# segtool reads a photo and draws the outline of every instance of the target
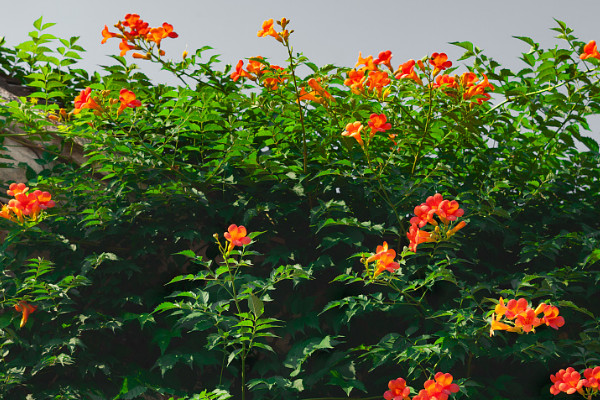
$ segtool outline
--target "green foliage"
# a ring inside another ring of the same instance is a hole
[[[440,371],[451,372],[463,398],[547,398],[550,374],[571,365],[578,369],[600,365],[599,284],[600,279],[599,144],[590,136],[588,119],[600,113],[597,60],[578,58],[583,45],[561,21],[555,29],[565,46],[545,50],[531,38],[517,37],[531,48],[521,56],[525,68],[515,71],[503,67],[470,42],[459,42],[465,65],[439,73],[456,76],[457,87],[437,86],[432,65],[414,66],[424,84],[396,77],[382,90],[351,90],[345,83],[349,68],[313,64],[281,39],[290,60],[282,72],[265,60],[251,59],[266,72],[234,82],[230,65],[221,69],[216,56],[206,60],[204,47],[181,61],[166,60],[154,44],[135,65],[125,56],[113,56],[101,75],[72,68],[83,50],[75,38],[61,40],[45,31],[52,26],[38,19],[28,41],[10,49],[0,39],[0,71],[33,89],[30,97],[0,104],[0,128],[18,124],[28,138],[40,146],[42,173],[30,176],[28,185],[49,191],[57,204],[29,223],[1,219],[0,388],[3,398],[44,398],[301,399],[353,396],[380,398],[389,381],[403,376],[414,389]],[[415,207],[437,192],[460,203],[467,225],[455,234],[410,250],[407,235]],[[528,335],[498,331],[490,338],[490,323],[499,297],[556,305],[567,323],[557,331],[543,325]],[[384,240],[395,252],[397,265],[377,272],[369,259]],[[142,71],[147,62],[156,62],[178,79],[180,86],[153,83]],[[252,244],[232,247],[220,238],[230,224],[245,225]],[[460,75],[469,71],[494,86],[470,97]],[[384,113],[392,129],[369,136],[369,117]],[[86,159],[81,165],[65,161],[63,153],[76,143],[82,144]],[[363,143],[340,134],[354,121],[363,123]],[[20,329],[19,301],[38,307]],[[123,100],[123,90],[132,92],[141,104]],[[60,137],[62,149],[47,143],[52,134]]]

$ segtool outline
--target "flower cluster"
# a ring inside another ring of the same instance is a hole
[[[534,309],[528,305],[528,301],[524,298],[510,300],[505,304],[502,296],[495,308],[492,318],[490,330],[490,336],[494,336],[494,331],[499,330],[505,330],[511,332],[524,333],[535,332],[535,328],[541,325],[546,325],[556,329],[563,326],[565,322],[563,317],[558,315],[559,311],[557,307],[541,303]]]
[[[0,217],[8,219],[15,222],[23,222],[26,216],[30,221],[35,221],[43,210],[54,207],[55,203],[51,198],[50,193],[38,190],[28,193],[29,189],[24,183],[12,183],[7,191],[7,195],[15,197],[9,201],[8,204],[3,204],[0,213]]]
[[[269,36],[273,37],[278,41],[287,46],[290,34],[294,32],[293,30],[289,31],[286,28],[290,21],[285,18],[280,19],[282,20],[276,22],[283,30],[280,32],[275,31],[273,26],[274,22],[272,18],[263,22],[262,27],[257,34],[258,37],[264,37]]]
[[[477,83],[479,80],[475,74],[471,72],[465,72],[461,77],[461,81],[463,89],[463,97],[465,100],[478,96],[477,99],[478,104],[480,104],[484,101],[488,101],[491,97],[490,94],[485,92],[486,88],[492,91],[495,89],[494,86],[489,83],[487,76],[483,73],[483,80],[479,83]]]
[[[550,388],[550,393],[556,395],[562,392],[570,394],[578,393],[588,399],[599,393],[600,381],[600,365],[593,368],[588,368],[583,371],[583,380],[580,373],[571,367],[559,370],[556,375],[552,374],[550,378],[553,384]]]
[[[392,273],[400,268],[400,264],[394,261],[396,254],[395,250],[388,248],[388,244],[384,241],[382,245],[376,248],[376,253],[369,257],[364,261],[367,271],[369,271],[368,264],[376,260],[376,266],[373,273],[373,278],[377,278],[383,271],[387,271]]]
[[[160,56],[165,55],[164,51],[160,49],[161,41],[166,38],[177,38],[178,34],[173,31],[173,26],[165,22],[159,27],[151,28],[148,23],[142,20],[138,14],[127,14],[123,20],[114,25],[122,33],[114,33],[109,31],[106,25],[102,31],[103,38],[101,43],[104,44],[109,38],[118,38],[122,39],[119,45],[120,52],[120,56],[124,56],[129,50],[145,50],[145,55],[135,51],[132,55],[135,58],[150,59],[154,46],[158,49]]]
[[[74,107],[73,114],[78,114],[84,109],[92,109],[95,115],[100,115],[106,112],[106,108],[100,105],[101,101],[99,97],[91,95],[91,88],[89,87],[81,91],[74,101]],[[127,89],[124,88],[119,91],[119,100],[112,99],[108,102],[111,104],[120,103],[119,107],[117,111],[117,115],[121,114],[125,108],[133,108],[140,107],[142,104],[136,97],[135,93]],[[109,94],[108,90],[102,92],[102,96],[106,98]]]
[[[457,393],[460,389],[456,383],[452,383],[454,377],[449,373],[437,372],[433,379],[427,380],[424,384],[424,389],[421,389],[417,395],[412,398],[412,400],[447,400],[449,395],[453,393]],[[389,390],[384,393],[384,400],[410,400],[410,387],[406,387],[406,381],[402,378],[397,378],[397,379],[389,381],[388,386]]]
[[[385,132],[392,128],[391,124],[387,121],[387,117],[383,114],[377,114],[373,113],[370,117],[368,124],[371,129],[369,135],[369,140],[373,138],[377,132]],[[364,128],[363,124],[359,121],[355,121],[355,122],[347,124],[344,131],[340,134],[347,137],[353,137],[358,143],[361,147],[364,146],[364,142],[361,136],[361,132]]]
[[[437,242],[445,240],[453,235],[467,224],[464,220],[453,226],[452,223],[464,214],[464,210],[460,208],[458,202],[454,200],[444,200],[441,194],[437,193],[427,198],[425,202],[414,208],[414,212],[415,216],[410,219],[411,226],[407,235],[410,242],[409,247],[411,251],[416,252],[416,248],[420,243],[431,242]],[[433,226],[433,231],[422,230],[422,228],[429,224]],[[442,225],[440,225],[435,218],[436,214]]]
[[[257,56],[256,58],[250,59],[246,70],[243,69],[244,64],[244,60],[239,60],[234,72],[230,76],[235,82],[241,78],[247,78],[256,81],[262,80],[263,85],[269,89],[276,90],[280,84],[284,83],[287,77],[284,71],[284,68],[277,65],[269,65],[264,62],[262,56]]]
[[[592,40],[589,43],[584,46],[583,52],[580,56],[580,59],[585,60],[589,58],[595,58],[599,60],[600,60],[600,53],[597,48],[596,41]]]
[[[37,310],[37,306],[34,306],[25,301],[19,301],[14,307],[17,312],[21,312],[22,314],[20,325],[21,329],[27,322],[30,314]]]
[[[458,76],[442,75],[438,75],[434,83],[432,83],[432,87],[441,89],[446,94],[452,97],[455,97],[456,91],[460,89],[464,100],[467,100],[475,97],[478,104],[480,104],[484,101],[488,101],[491,97],[489,93],[486,92],[486,88],[491,91],[495,89],[493,85],[489,83],[487,76],[483,73],[483,79],[479,84],[479,79],[475,73],[465,71],[459,79]]]
[[[362,53],[359,52],[359,57],[354,69],[348,72],[348,78],[343,82],[346,86],[350,87],[353,92],[358,94],[363,93],[367,90],[373,93],[377,93],[381,97],[384,87],[391,83],[388,72],[379,69],[379,65],[383,65],[388,67],[392,72],[391,59],[392,55],[390,50],[379,53],[379,58],[375,59],[371,55],[366,58],[362,58]],[[362,65],[364,67],[357,68]],[[385,97],[385,92],[383,95]]]

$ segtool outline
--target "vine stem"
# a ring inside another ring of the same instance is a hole
[[[298,105],[299,115],[300,122],[302,130],[303,154],[303,171],[305,175],[307,172],[307,154],[306,131],[304,121],[304,112],[303,108],[301,104],[300,95],[295,72],[295,68],[293,54],[288,40],[284,40],[284,45],[288,51],[290,70],[292,76],[294,88],[296,96],[296,100]]]
[[[421,150],[422,150],[423,144],[427,135],[427,131],[428,131],[431,119],[432,109],[432,103],[433,89],[431,84],[429,84],[429,94],[428,109],[427,116],[425,124],[423,131],[423,136],[420,141],[417,151],[415,155],[415,159],[411,171],[411,175],[415,175],[414,174]]]

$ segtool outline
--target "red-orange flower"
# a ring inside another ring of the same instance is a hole
[[[597,366],[592,369],[593,368],[588,368],[584,370],[584,373],[585,379],[583,383],[586,387],[597,390],[600,388],[600,366]]]
[[[120,51],[121,49],[120,56],[124,56],[128,51],[133,50],[138,50],[142,49],[140,47],[136,45],[131,45],[124,37],[119,46]]]
[[[268,70],[264,73],[264,77],[263,84],[266,88],[273,90],[278,89],[279,84],[284,83],[287,78],[284,72],[286,70],[282,67],[275,65],[271,65]]]
[[[400,266],[397,262],[393,261],[396,256],[396,252],[392,249],[388,249],[388,244],[384,241],[381,246],[377,246],[375,254],[367,258],[366,262],[369,263],[377,260],[377,265],[373,274],[373,278],[375,278],[384,271],[386,270],[390,272],[393,272],[400,268]]]
[[[13,215],[11,207],[8,206],[10,205],[4,204],[3,204],[1,209],[0,210],[0,217],[3,218],[7,219],[11,221],[15,221],[15,219]]]
[[[243,60],[239,60],[236,66],[235,70],[230,76],[233,81],[236,81],[241,78],[245,78],[250,77],[248,73],[243,68],[244,63]]]
[[[568,367],[566,370],[564,369],[559,370],[556,375],[552,374],[550,378],[554,385],[550,389],[550,393],[556,395],[561,392],[564,392],[568,394],[572,394],[576,392],[583,394],[583,380],[579,379],[582,377],[573,367]]]
[[[590,58],[595,58],[600,60],[600,54],[597,49],[596,41],[595,40],[591,40],[588,44],[585,45],[583,50],[584,52],[580,55],[580,59],[584,60]]]
[[[446,400],[451,393],[455,393],[459,391],[459,386],[451,381],[453,381],[453,376],[449,373],[445,373],[439,372],[434,376],[434,380],[429,380],[424,383],[424,387],[427,393],[432,399],[441,400]]]
[[[225,239],[230,242],[227,249],[228,254],[235,246],[239,246],[248,245],[252,240],[247,236],[247,232],[245,226],[238,226],[233,224],[228,227],[228,232],[225,232],[224,235]]]
[[[32,306],[32,305],[25,301],[19,301],[14,307],[17,312],[21,312],[22,314],[20,325],[21,328],[27,323],[29,315],[34,312],[37,308],[36,306]]]
[[[422,85],[422,80],[419,78],[414,69],[415,64],[415,60],[411,59],[405,63],[400,65],[398,69],[394,73],[396,79],[410,79],[421,85]]]
[[[319,83],[318,79],[312,78],[308,82],[308,86],[312,89],[314,89],[310,92],[306,92],[302,87],[299,96],[299,100],[309,100],[317,102],[321,104],[326,104],[325,98],[332,101],[336,101],[335,100],[332,95],[325,90]]]
[[[376,132],[384,132],[391,129],[391,124],[387,122],[387,117],[383,114],[377,114],[373,113],[375,114],[371,114],[368,124],[371,129],[370,137],[374,136]]]
[[[410,251],[415,251],[418,244],[426,242],[445,240],[453,235],[467,224],[463,221],[459,222],[456,226],[451,227],[450,222],[455,220],[464,214],[464,210],[460,208],[458,202],[454,201],[444,200],[441,194],[437,193],[427,198],[425,202],[414,208],[414,212],[415,216],[410,219],[411,226],[407,235],[410,242],[409,247]],[[435,226],[433,233],[418,229],[430,223]],[[440,227],[438,222],[434,217],[436,214],[443,225]]]
[[[384,71],[375,70],[369,72],[368,77],[366,82],[366,86],[371,90],[377,90],[378,93],[381,94],[382,89],[391,82],[388,73]]]
[[[458,82],[457,84],[456,79],[454,76],[446,75],[439,75],[441,76],[437,76],[435,83],[433,83],[432,87],[434,88],[451,89],[456,89],[458,86]]]
[[[379,53],[378,58],[374,60],[374,63],[378,65],[378,64],[382,64],[386,66],[392,71],[393,71],[393,67],[391,66],[391,62],[392,54],[390,50],[388,50]]]
[[[477,99],[478,104],[480,104],[484,101],[488,101],[491,97],[490,94],[485,92],[486,87],[487,88],[492,91],[494,90],[494,86],[489,83],[487,76],[483,73],[484,80],[478,84],[474,84],[479,80],[475,74],[471,72],[465,72],[461,77],[461,82],[464,89],[463,98],[465,99],[469,99],[475,96],[479,96]]]
[[[274,30],[273,25],[273,19],[269,19],[269,20],[264,21],[262,25],[262,29],[258,31],[257,36],[260,37],[271,36],[275,38],[279,37],[279,34]]]
[[[410,388],[406,386],[406,381],[402,378],[397,378],[397,379],[389,381],[388,386],[389,390],[385,392],[383,396],[385,400],[402,400],[409,399]]]
[[[141,106],[141,102],[138,100],[136,100],[136,94],[124,88],[120,90],[119,100],[121,104],[117,112],[118,116],[126,107],[135,108]]]
[[[359,52],[359,56],[357,64],[354,66],[357,67],[361,65],[364,65],[364,67],[360,69],[365,70],[369,70],[373,71],[378,69],[377,67],[377,63],[374,61],[372,56],[370,55],[366,58],[362,58],[362,54],[363,53]]]
[[[512,299],[505,305],[504,300],[501,296],[498,303],[495,307],[492,317],[492,325],[490,331],[490,336],[492,336],[494,330],[506,330],[511,332],[524,333],[528,333],[533,331],[539,326],[545,324],[557,329],[565,324],[564,317],[558,315],[559,311],[557,307],[541,303],[534,309],[528,305],[528,301],[524,298],[516,299]],[[503,317],[508,324],[500,321]],[[542,314],[541,318],[538,316]]]
[[[142,20],[138,14],[126,14],[122,23],[123,26],[131,28],[129,32],[124,32],[128,37],[133,38],[139,36],[143,37],[148,34],[150,28],[148,23]]]
[[[344,85],[349,86],[353,92],[358,94],[363,90],[366,77],[363,70],[353,70],[348,71],[348,78],[344,81]]]
[[[356,139],[360,146],[363,146],[364,143],[361,137],[361,132],[363,128],[363,126],[359,121],[355,121],[355,122],[347,124],[343,133],[342,131],[342,136],[352,137]]]
[[[445,53],[439,53],[435,52],[437,53],[433,53],[429,60],[429,63],[434,66],[433,75],[435,76],[439,72],[448,68],[452,66],[452,62],[447,60],[449,59]]]
[[[23,183],[12,183],[6,193],[10,196],[15,196],[18,194],[27,192],[30,189]]]
[[[262,62],[263,58],[262,56],[258,56],[251,59],[249,60],[247,69],[248,73],[254,74],[258,76],[262,74],[266,67],[266,65],[263,61]]]
[[[379,259],[388,252],[388,245],[386,241],[384,241],[382,245],[378,246],[377,246],[375,254],[367,258],[366,262],[369,263]]]
[[[103,111],[102,109],[91,96],[91,88],[87,86],[87,88],[80,92],[80,94],[75,98],[74,103],[74,109],[73,114],[77,114],[83,109],[91,109],[95,110],[95,112],[99,113]]]
[[[390,249],[382,255],[377,261],[377,265],[372,278],[375,278],[384,271],[388,270],[387,271],[392,273],[400,268],[399,263],[395,262],[396,253],[394,249]]]
[[[416,252],[416,248],[419,244],[433,241],[433,238],[431,237],[431,233],[423,230],[420,230],[416,224],[412,224],[409,229],[409,232],[407,233],[407,237],[409,240],[409,250],[415,252]]]
[[[105,24],[105,26],[101,33],[102,33],[103,38],[101,42],[101,44],[103,44],[109,39],[114,37],[118,37],[118,38],[122,37],[122,35],[108,31],[108,28]]]
[[[542,309],[544,315],[541,319],[541,323],[543,323],[557,330],[565,324],[565,321],[563,317],[558,315],[559,311],[557,307],[549,305],[543,303],[537,308],[539,308],[543,305],[543,311]],[[536,314],[538,313],[536,308]]]

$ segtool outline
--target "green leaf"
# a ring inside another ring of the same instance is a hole
[[[255,318],[259,318],[264,312],[264,304],[261,299],[256,296],[252,293],[248,299],[248,306],[252,313],[254,314]]]

